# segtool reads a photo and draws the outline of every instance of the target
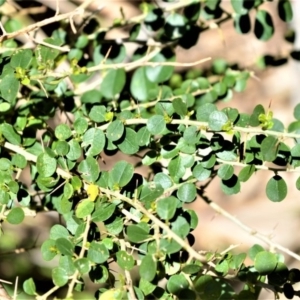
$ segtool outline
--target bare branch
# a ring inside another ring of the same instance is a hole
[[[215,211],[221,215],[232,221],[234,223],[238,225],[242,230],[264,242],[268,245],[273,249],[277,249],[285,253],[299,261],[300,261],[300,256],[294,252],[279,244],[274,242],[268,237],[260,233],[256,230],[246,225],[237,218],[221,207],[206,196],[200,191],[199,193],[203,200]]]
[[[48,25],[65,19],[72,18],[77,15],[82,15],[84,11],[83,9],[79,7],[79,8],[74,11],[67,13],[55,16],[36,23],[30,25],[17,31],[15,31],[11,33],[5,33],[4,35],[0,36],[0,43],[8,39],[14,38],[21,35],[31,32],[32,32],[46,25]]]

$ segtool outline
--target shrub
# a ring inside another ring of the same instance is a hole
[[[44,261],[52,261],[51,277],[53,284],[46,292],[29,277],[23,283],[23,292],[40,300],[57,295],[66,299],[79,299],[86,289],[85,284],[89,280],[97,284],[95,299],[257,299],[261,289],[269,289],[276,295],[283,293],[289,300],[300,293],[292,287],[299,279],[299,269],[289,269],[278,249],[298,259],[298,255],[258,234],[263,241],[274,248],[272,252],[255,243],[247,253],[234,253],[230,250],[203,254],[192,248],[195,241],[193,231],[198,225],[197,214],[187,205],[197,199],[202,199],[215,210],[239,224],[241,223],[205,195],[206,189],[215,178],[219,177],[222,191],[228,195],[238,194],[243,184],[256,172],[265,169],[274,174],[266,186],[266,196],[273,202],[283,201],[287,194],[288,186],[281,174],[298,168],[300,164],[300,109],[297,105],[294,112],[295,120],[286,128],[280,120],[274,118],[271,108],[258,104],[250,115],[233,107],[219,109],[218,104],[234,96],[233,91],[242,92],[253,72],[232,66],[224,60],[215,60],[204,71],[197,68],[179,73],[176,68],[197,66],[210,58],[188,64],[176,62],[176,47],[188,49],[194,46],[203,32],[210,29],[208,21],[218,26],[232,18],[238,35],[253,31],[258,39],[265,41],[271,38],[274,32],[272,17],[262,6],[263,1],[231,1],[232,11],[225,11],[220,0],[208,1],[187,0],[171,3],[164,8],[152,3],[142,3],[140,16],[128,19],[124,15],[107,28],[103,28],[93,15],[76,25],[72,19],[83,14],[84,5],[72,12],[53,16],[21,29],[17,20],[8,15],[4,19],[4,33],[1,37],[0,113],[1,123],[0,194],[1,222],[17,225],[16,236],[25,219],[46,211],[54,211],[61,220],[51,226],[48,237],[39,248]],[[31,34],[48,24],[57,24],[43,43],[32,37],[35,45],[23,46],[19,39],[22,34]],[[285,21],[291,21],[292,11],[289,0],[281,0],[277,3],[279,17]],[[115,28],[128,28],[128,37],[120,41],[108,40],[105,35]],[[99,166],[104,154],[114,156],[114,163],[107,171]],[[131,55],[126,47],[128,43],[136,44],[136,50]],[[142,165],[146,167],[148,175],[138,173],[136,169]],[[255,14],[254,28],[251,27],[250,13]],[[24,172],[30,172],[30,180],[24,181]],[[264,66],[270,62],[270,57],[265,55]],[[247,257],[253,262],[249,265],[244,262]],[[267,167],[266,162],[272,162],[275,167]],[[300,176],[295,185],[300,190]],[[135,163],[129,161],[130,155],[135,157]],[[236,282],[243,288],[238,290]]]

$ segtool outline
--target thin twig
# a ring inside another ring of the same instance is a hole
[[[207,262],[205,257],[201,255],[195,250],[184,240],[175,233],[164,223],[142,206],[139,202],[140,201],[133,200],[117,192],[109,190],[110,189],[101,188],[101,192],[107,195],[112,196],[116,198],[124,201],[134,207],[139,211],[142,213],[157,225],[171,238],[176,242],[189,253],[189,255],[198,260],[203,262]]]
[[[88,235],[90,228],[91,219],[91,215],[88,215],[86,221],[86,226],[83,234],[82,245],[78,258],[83,258],[85,254],[88,236]],[[77,281],[77,279],[80,274],[79,270],[76,270],[74,274],[73,273],[72,278],[68,286],[68,289],[66,298],[71,298],[73,293],[74,287]]]
[[[16,16],[14,15],[21,16],[28,16],[29,14],[31,15],[45,13],[47,11],[47,7],[45,6],[41,6],[39,7],[34,7],[22,8],[21,10],[12,12],[5,12],[6,15],[11,16],[9,15]]]
[[[82,15],[84,11],[84,10],[79,8],[74,11],[67,13],[48,18],[39,22],[37,22],[19,30],[9,33],[5,33],[4,35],[0,36],[0,43],[8,39],[11,39],[16,37],[20,35],[35,31],[36,30],[46,25],[53,24],[51,23],[62,21],[62,20],[74,17],[76,15]]]
[[[125,273],[126,282],[126,286],[127,288],[131,299],[129,300],[133,300],[137,299],[133,288],[131,275],[129,271],[125,269],[124,273]],[[120,242],[120,246],[121,250],[126,251],[126,244],[125,240],[121,239],[118,241]]]
[[[61,287],[59,286],[55,286],[53,287],[48,291],[44,294],[40,296],[36,296],[36,300],[47,300],[51,294],[52,294]]]
[[[260,233],[256,230],[246,225],[237,218],[221,207],[206,196],[204,195],[202,191],[199,192],[199,193],[202,199],[215,211],[221,215],[232,221],[234,223],[238,225],[241,229],[264,242],[272,248],[277,249],[285,253],[299,261],[300,261],[300,256],[294,252],[279,244],[274,242],[272,242],[270,238]]]

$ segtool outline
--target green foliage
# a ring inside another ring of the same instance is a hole
[[[219,109],[219,102],[228,102],[236,93],[245,91],[252,72],[231,65],[223,59],[216,59],[206,68],[179,73],[176,68],[176,52],[179,46],[187,50],[195,45],[202,32],[231,19],[238,34],[252,32],[261,42],[271,39],[275,31],[272,14],[263,9],[263,1],[231,0],[232,13],[225,11],[220,0],[204,1],[171,1],[166,9],[145,1],[141,6],[141,16],[127,20],[124,15],[104,30],[95,19],[86,19],[76,35],[68,24],[63,22],[41,43],[29,49],[13,37],[1,36],[0,115],[0,225],[10,223],[15,228],[36,214],[48,211],[56,212],[58,223],[52,225],[39,250],[44,261],[51,261],[52,268],[48,275],[52,281],[53,288],[43,292],[36,278],[23,279],[23,292],[38,299],[45,299],[60,290],[66,299],[75,299],[79,293],[84,293],[86,277],[99,286],[94,299],[258,299],[261,288],[266,288],[289,299],[300,293],[292,287],[300,278],[300,270],[288,268],[280,254],[268,251],[259,245],[254,245],[247,254],[215,249],[214,253],[199,254],[192,247],[196,237],[192,234],[198,223],[197,213],[186,205],[200,198],[218,212],[223,212],[205,193],[212,180],[218,180],[223,193],[227,195],[238,194],[245,183],[257,172],[266,172],[270,178],[265,188],[267,198],[273,202],[283,201],[289,192],[284,172],[299,172],[300,160],[300,105],[294,108],[295,120],[286,126],[274,118],[271,106],[256,105],[250,114],[231,107]],[[291,21],[293,14],[290,1],[281,0],[276,4],[279,17],[286,22]],[[121,43],[105,39],[106,32],[126,26],[129,37]],[[9,15],[4,18],[6,32],[15,32],[22,25]],[[142,29],[151,34],[153,45],[148,45],[148,39],[140,40]],[[25,168],[30,174],[30,182],[25,184],[20,177]],[[126,42],[136,44],[134,54],[127,53]],[[106,165],[105,156],[115,155],[111,165]],[[59,111],[65,116],[64,122],[56,122]],[[300,191],[300,176],[294,184]],[[252,29],[250,17],[251,12],[254,17],[254,25]],[[118,267],[119,273],[114,272],[111,263]],[[70,52],[65,53],[61,47],[70,47]],[[64,72],[56,71],[64,63]],[[242,288],[236,291],[236,280]],[[252,260],[252,264],[246,264],[247,257]],[[146,171],[139,172],[142,164]]]

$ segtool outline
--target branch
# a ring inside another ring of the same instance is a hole
[[[193,258],[202,262],[207,262],[206,258],[200,254],[189,245],[189,244],[176,234],[164,223],[142,206],[137,200],[133,200],[117,192],[109,190],[110,189],[101,188],[101,192],[107,195],[112,196],[116,198],[124,201],[142,213],[151,220],[152,220],[154,224],[158,225],[163,231],[167,233],[169,237],[173,239],[176,242],[184,249],[188,252],[189,256],[193,257]],[[208,262],[209,266],[212,263]]]
[[[1,36],[0,37],[0,43],[8,39],[14,38],[20,35],[28,33],[36,30],[46,25],[52,24],[52,23],[61,21],[65,19],[72,18],[77,15],[82,15],[84,11],[83,9],[79,7],[75,11],[63,14],[48,18],[44,20],[30,25],[17,31],[15,31],[11,33],[7,33]]]
[[[133,200],[117,192],[113,191],[103,188],[101,188],[101,192],[126,202],[135,208],[146,216],[156,224],[181,246],[194,258],[203,262],[207,262],[206,261],[205,257],[201,255],[192,248],[189,244],[176,234],[165,224],[146,209],[136,200]],[[25,150],[18,146],[13,145],[7,142],[4,145],[5,148],[12,150],[17,153],[21,154],[27,159],[31,161],[36,162],[37,158],[35,155],[29,153]],[[72,175],[68,172],[57,167],[56,173],[67,179],[71,179]],[[126,214],[127,218],[130,215]],[[83,253],[81,251],[80,255]]]
[[[47,300],[52,293],[53,293],[60,288],[59,286],[55,286],[53,287],[47,292],[45,294],[40,296],[36,296],[36,300]]]
[[[294,133],[280,132],[269,130],[264,130],[258,127],[243,127],[233,126],[232,130],[238,132],[242,132],[256,134],[263,134],[267,135],[276,136],[280,138],[289,138],[300,139],[300,134]],[[213,132],[211,133],[218,132],[225,133],[227,132],[221,130],[219,131],[213,131],[209,130],[209,126],[208,122],[204,122],[200,121],[185,119],[172,119],[168,124],[184,125],[195,126],[199,128],[199,130],[204,130],[208,132]],[[147,124],[148,120],[149,119],[140,118],[137,118],[133,119],[129,119],[125,120],[125,124],[128,125],[132,125]],[[104,130],[108,127],[109,123],[103,125],[99,127],[100,129]]]
[[[124,271],[126,280],[126,285],[131,299],[129,300],[133,300],[137,299],[133,288],[131,275],[129,271],[125,269]],[[120,242],[121,250],[127,251],[126,250],[126,244],[125,240],[120,239],[119,242]]]
[[[300,261],[300,256],[292,251],[288,249],[277,243],[272,242],[271,239],[252,228],[246,225],[237,218],[229,213],[229,212],[225,210],[206,196],[204,194],[202,188],[198,193],[202,199],[215,211],[230,220],[243,230],[253,236],[266,243],[269,247],[273,249],[277,249],[285,253],[299,261]]]
[[[86,248],[85,249],[87,242],[88,234],[90,227],[91,219],[91,215],[88,215],[86,221],[86,226],[83,234],[82,247],[79,254],[78,258],[83,258],[85,254]],[[73,273],[71,281],[69,284],[67,293],[66,297],[67,299],[72,298],[74,287],[76,283],[77,279],[77,278],[80,274],[79,270],[76,270],[74,274]]]

